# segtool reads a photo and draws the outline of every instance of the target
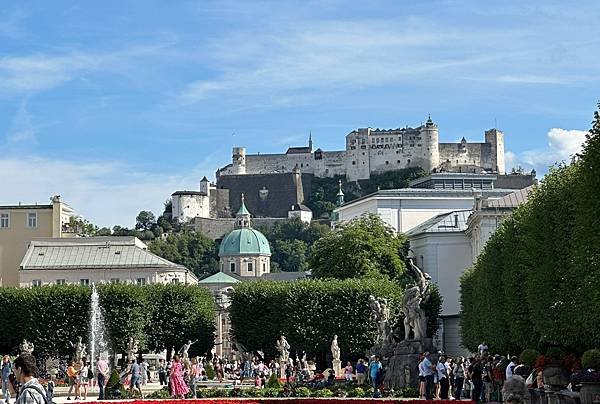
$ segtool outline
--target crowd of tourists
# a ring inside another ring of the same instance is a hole
[[[420,398],[429,400],[434,399],[452,399],[456,400],[469,399],[479,403],[498,402],[501,398],[502,388],[506,381],[516,375],[525,378],[530,377],[528,367],[518,364],[518,358],[514,356],[510,357],[490,354],[486,345],[482,342],[479,346],[478,353],[467,357],[453,357],[441,354],[434,360],[429,352],[424,352],[421,356],[418,367],[420,383],[419,390]],[[542,382],[539,378],[534,378],[536,387],[543,387]]]

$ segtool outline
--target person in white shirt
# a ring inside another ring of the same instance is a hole
[[[440,356],[436,367],[438,379],[438,382],[440,387],[440,391],[439,398],[443,400],[447,400],[448,398],[449,385],[448,374],[447,368],[445,364],[445,356]]]
[[[506,380],[510,379],[514,374],[514,370],[517,365],[518,365],[518,361],[516,356],[512,356],[514,357],[511,357],[511,361],[506,368],[506,374],[505,372],[506,377]]]
[[[488,351],[488,347],[485,342],[482,342],[478,347],[478,351],[481,355],[482,354],[486,351]]]

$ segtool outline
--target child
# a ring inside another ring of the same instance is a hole
[[[53,393],[55,385],[55,380],[54,382],[55,376],[53,375],[51,375],[51,377],[47,385],[46,392],[47,403],[53,403]]]

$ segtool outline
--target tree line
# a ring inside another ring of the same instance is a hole
[[[492,350],[498,352],[519,352],[525,348],[537,348],[542,352],[549,346],[558,346],[577,353],[597,346],[600,339],[600,330],[596,325],[600,323],[600,222],[600,117],[596,110],[592,128],[587,136],[582,153],[574,157],[570,164],[559,164],[552,168],[530,195],[527,202],[514,211],[489,240],[473,268],[466,272],[461,279],[461,323],[463,342],[473,351],[481,341],[486,341]]]
[[[162,285],[158,284],[140,286],[121,284],[102,284],[98,288],[110,346],[115,353],[125,353],[130,336],[136,338],[140,343],[139,347],[142,352],[178,349],[189,339],[199,341],[192,346],[194,352],[203,353],[211,349],[214,341],[215,304],[210,292],[197,286],[177,284]],[[90,331],[89,326],[91,287],[75,285],[56,285],[36,288],[0,288],[0,317],[6,320],[0,338],[0,352],[18,353],[18,347],[24,338],[35,344],[35,353],[53,356],[69,356],[74,353],[70,342],[75,342],[80,335],[84,341],[89,341]]]

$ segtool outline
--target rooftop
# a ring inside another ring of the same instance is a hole
[[[451,189],[410,188],[402,188],[398,189],[380,190],[345,203],[336,209],[340,209],[371,198],[384,199],[411,198],[461,198],[474,197],[480,195],[490,197],[501,197],[515,191],[512,189],[481,189],[473,190]]]
[[[426,233],[447,233],[462,232],[467,229],[467,221],[473,210],[461,210],[459,211],[454,211],[447,213],[440,214],[426,221],[406,232],[406,236],[414,236]]]
[[[34,209],[52,209],[54,205],[46,205],[30,204],[24,205],[21,204],[17,205],[0,205],[0,210],[19,209],[25,209],[29,210]]]
[[[235,284],[240,282],[240,278],[227,274],[223,272],[218,272],[203,279],[198,282],[200,284]]]
[[[182,266],[162,258],[148,251],[146,245],[134,236],[126,237],[56,238],[33,238],[19,267],[24,270],[43,269],[47,270],[60,269],[101,269],[126,268],[187,269]]]
[[[533,185],[525,188],[511,193],[501,198],[489,201],[488,200],[487,207],[490,208],[515,208],[528,200],[528,196],[535,186]]]

